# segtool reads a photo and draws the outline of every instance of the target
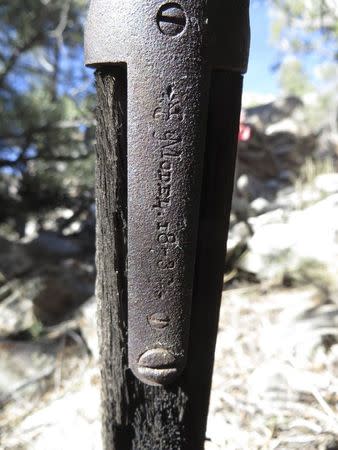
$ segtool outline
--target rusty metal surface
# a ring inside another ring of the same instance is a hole
[[[151,0],[92,0],[86,28],[86,63],[93,66],[110,63],[126,63],[128,75],[128,354],[130,367],[136,376],[148,384],[167,384],[175,380],[185,367],[187,352],[201,184],[208,94],[208,78],[212,67],[224,67],[239,71],[246,70],[248,39],[247,17],[248,1],[216,0],[209,2],[198,0],[182,0],[178,2]],[[229,43],[229,32],[220,17],[231,27],[234,23],[244,32],[236,31],[232,36],[239,36],[233,44]],[[226,55],[221,50],[224,45],[230,49]]]
[[[85,30],[85,61],[87,65],[95,66],[102,64],[130,63],[133,59],[138,58],[137,51],[138,34],[141,29],[145,31],[151,27],[156,21],[155,17],[148,17],[148,22],[141,22],[142,18],[138,15],[144,4],[155,6],[157,12],[162,6],[175,3],[169,1],[121,0],[91,0]],[[209,62],[211,66],[230,70],[234,70],[244,73],[247,69],[250,39],[249,18],[249,0],[182,0],[177,3],[184,11],[188,6],[199,5],[204,9],[205,22],[200,31],[207,29],[209,37]],[[197,24],[195,16],[188,14],[187,20],[189,27]],[[156,55],[156,42],[147,41]]]

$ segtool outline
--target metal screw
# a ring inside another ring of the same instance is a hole
[[[166,315],[160,313],[156,313],[148,317],[148,321],[152,328],[157,329],[162,329],[168,327],[170,320]]]
[[[144,382],[151,385],[164,385],[173,382],[181,373],[184,367],[183,361],[168,350],[163,348],[158,348],[156,349],[148,350],[141,356],[137,364],[136,371],[137,369],[137,376]]]
[[[166,35],[171,36],[175,36],[183,32],[185,28],[187,19],[186,20],[186,15],[183,9],[179,4],[175,3],[169,3],[162,6],[158,13],[157,20],[158,26],[161,32]]]

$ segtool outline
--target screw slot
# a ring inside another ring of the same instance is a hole
[[[174,382],[181,374],[184,368],[184,361],[179,356],[175,355],[169,350],[162,348],[155,348],[147,351],[141,355],[134,370],[137,377],[147,384],[154,385],[165,385]]]
[[[175,3],[167,3],[169,4],[162,5],[158,13],[157,18],[157,23],[160,31],[165,35],[171,36],[175,36],[180,34],[185,30],[187,20],[186,15],[183,9],[179,4]]]
[[[165,315],[160,313],[156,313],[148,317],[148,322],[152,328],[157,329],[162,329],[168,327],[170,323],[170,319]]]

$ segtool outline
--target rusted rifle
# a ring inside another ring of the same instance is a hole
[[[178,2],[151,0],[91,0],[85,33],[86,64],[98,69],[98,82],[105,84],[109,72],[115,79],[110,89],[121,90],[115,101],[119,102],[120,112],[112,108],[111,124],[99,120],[98,157],[103,127],[116,127],[116,118],[126,130],[127,179],[123,180],[123,170],[115,172],[119,186],[127,191],[127,294],[123,294],[128,306],[120,304],[116,310],[119,322],[111,325],[122,330],[118,349],[111,347],[111,352],[128,351],[129,367],[137,378],[146,384],[161,386],[156,395],[157,400],[172,397],[167,407],[185,398],[179,423],[180,445],[154,447],[167,450],[185,448],[195,450],[202,448],[201,439],[189,439],[185,414],[200,402],[200,429],[204,432],[212,369],[222,282],[226,238],[233,182],[242,85],[242,76],[247,66],[249,42],[248,0],[182,0]],[[98,199],[98,284],[101,327],[104,322],[102,302],[109,302],[105,278],[111,276],[106,270],[100,274],[103,259],[114,258],[115,271],[121,269],[121,258],[126,258],[126,249],[120,251],[117,264],[116,254],[110,256],[104,247],[105,233],[100,199]],[[155,391],[131,379],[127,372],[121,371],[124,387],[134,399],[126,420],[133,422],[138,400],[148,404],[147,397],[155,400]],[[115,130],[117,138],[114,142],[106,140],[103,146],[124,146],[121,130]],[[116,288],[111,290],[110,303],[120,301]],[[125,91],[127,119],[124,116],[121,89]],[[106,169],[98,160],[98,177]],[[96,195],[106,196],[104,189],[101,184]],[[127,314],[127,330],[120,319]],[[99,98],[99,107],[104,108],[105,100]],[[103,336],[101,330],[101,347],[106,347]],[[119,364],[111,353],[111,364]],[[149,436],[149,446],[129,448],[152,448]],[[111,448],[127,450],[112,444]],[[114,94],[107,89],[105,96]]]

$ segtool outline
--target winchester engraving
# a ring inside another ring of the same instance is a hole
[[[156,213],[154,230],[158,246],[155,252],[157,251],[156,268],[160,270],[160,288],[157,297],[165,301],[170,291],[170,287],[174,282],[173,272],[176,266],[174,256],[171,251],[173,247],[175,248],[179,247],[179,236],[171,220],[170,210],[176,206],[172,203],[173,195],[173,184],[176,174],[175,170],[180,161],[179,159],[183,157],[183,140],[179,128],[174,127],[183,120],[183,109],[179,95],[170,84],[162,94],[160,102],[160,107],[156,109],[153,116],[155,120],[155,129],[153,133],[154,144],[154,148],[159,160],[157,174],[156,172],[157,185],[155,201],[152,207]],[[164,123],[166,129],[162,129]]]
[[[154,132],[153,136],[155,141],[155,148],[159,151],[162,158],[168,157],[172,157],[176,158],[179,157],[182,152],[181,144],[182,142],[182,137],[180,134],[179,130],[175,129],[169,129],[164,132]]]
[[[159,98],[159,106],[155,110],[153,115],[155,120],[162,120],[167,121],[172,118],[176,118],[177,120],[182,121],[183,119],[182,103],[181,98],[178,94],[173,88],[172,86],[168,86],[166,90],[161,95]]]

